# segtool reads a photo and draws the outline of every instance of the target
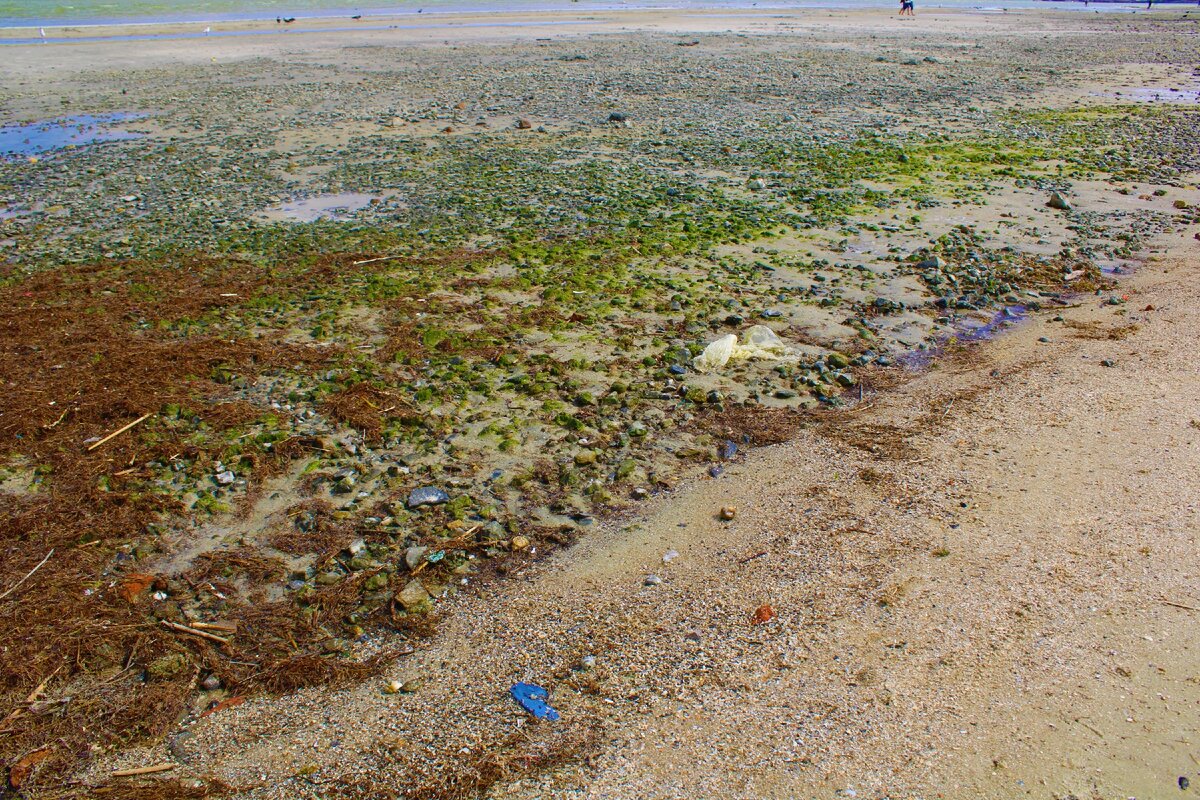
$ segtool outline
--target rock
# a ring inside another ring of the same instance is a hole
[[[409,546],[405,553],[405,562],[410,570],[415,570],[424,560],[429,548],[424,546]]]
[[[517,129],[525,130],[530,129],[533,127],[531,122],[528,119],[522,118],[517,120],[516,125]]]
[[[611,112],[608,117],[608,122],[619,123],[625,123],[629,121],[629,118],[627,114],[623,112]]]
[[[849,366],[850,361],[848,357],[840,353],[834,352],[825,357],[826,363],[831,367],[838,369],[843,369]]]
[[[404,682],[400,687],[400,693],[411,694],[417,692],[424,686],[425,680],[421,676]]]
[[[229,470],[219,472],[215,477],[215,481],[219,484],[225,486],[232,484],[236,478],[235,474]]]
[[[316,584],[326,586],[335,584],[341,581],[343,577],[341,573],[334,571],[328,571],[322,573],[316,577]]]
[[[170,653],[151,662],[147,667],[146,671],[153,678],[165,679],[173,677],[179,674],[189,666],[189,661],[183,653]]]
[[[631,490],[631,497],[635,500],[645,500],[649,495],[648,490],[643,487],[636,487]]]
[[[585,671],[593,669],[598,661],[594,655],[586,655],[581,658],[579,668],[580,671]]]
[[[1049,200],[1046,205],[1051,208],[1064,211],[1072,209],[1072,205],[1058,192],[1053,192]]]
[[[428,592],[419,580],[414,578],[407,584],[396,597],[397,601],[405,611],[412,613],[422,611],[428,608],[432,599]]]
[[[1100,362],[1103,367],[1115,367],[1115,361],[1111,359],[1104,359]]]
[[[761,190],[766,188],[766,182],[760,178],[755,178],[748,181],[747,187],[752,190]]]
[[[430,486],[418,488],[412,491],[408,497],[407,504],[409,508],[415,508],[427,505],[434,505],[443,504],[449,501],[449,496],[445,491],[439,488]]]
[[[727,461],[733,458],[738,453],[738,447],[736,443],[727,439],[721,443],[718,449],[718,454],[721,459]]]
[[[927,270],[930,269],[941,269],[945,267],[947,263],[939,256],[935,255],[927,258],[919,262],[915,265],[917,269]]]
[[[574,455],[574,463],[581,466],[593,464],[596,462],[598,455],[595,450],[586,449],[578,452]]]
[[[529,539],[522,535],[517,535],[512,538],[510,542],[510,546],[513,551],[519,551],[524,550],[530,547],[531,543]]]
[[[221,680],[215,675],[209,675],[202,680],[200,686],[205,691],[215,691],[221,688]]]
[[[377,591],[386,587],[388,583],[388,577],[386,573],[380,572],[369,577],[364,583],[365,588],[369,591]]]
[[[347,549],[349,553],[352,557],[356,557],[362,554],[366,548],[366,545],[364,540],[360,538],[351,542]]]
[[[662,579],[655,575],[650,575],[645,578],[643,582],[645,586],[656,586],[662,584]]]

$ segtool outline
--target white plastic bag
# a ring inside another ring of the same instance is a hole
[[[730,361],[758,358],[781,359],[795,356],[795,351],[784,343],[772,329],[762,325],[754,325],[744,332],[740,343],[735,335],[731,334],[722,337],[709,344],[703,352],[693,360],[693,366],[698,372],[706,373],[721,369]]]

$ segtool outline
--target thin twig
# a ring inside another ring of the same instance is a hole
[[[37,701],[54,675],[61,669],[61,664],[43,680],[27,697],[22,705],[16,708],[5,717],[0,723],[0,728],[2,728],[10,722],[20,716],[26,707]]]
[[[116,770],[111,773],[112,777],[125,777],[156,773],[175,769],[178,765],[169,763],[167,764],[161,764],[153,766],[119,770]]]
[[[1175,602],[1165,599],[1161,599],[1161,602],[1166,605],[1186,610],[1195,611],[1200,611],[1200,608]]]
[[[44,558],[39,563],[14,585],[0,595],[0,600],[5,598],[14,591],[30,577],[43,565],[47,562],[54,552],[54,548],[51,548]]]
[[[395,259],[404,258],[404,255],[392,255],[390,256],[386,256],[357,261],[352,262],[352,266],[357,266]]]
[[[117,430],[100,440],[87,447],[87,451],[91,452],[122,433],[127,431],[152,416],[155,412],[150,412]]]
[[[161,624],[166,627],[179,632],[196,636],[218,642],[224,644],[229,644],[230,640],[226,638],[187,626],[163,620]]]

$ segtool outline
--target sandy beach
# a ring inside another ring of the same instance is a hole
[[[12,797],[478,798],[1187,797],[1198,779],[1195,551],[1200,500],[1200,149],[1199,13],[1175,6],[1140,14],[954,10],[676,10],[454,14],[252,23],[95,26],[55,29],[46,43],[3,45],[0,72],[0,532],[0,758]],[[559,718],[540,721],[509,692],[522,682],[542,687]]]

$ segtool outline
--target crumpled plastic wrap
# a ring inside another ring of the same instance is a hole
[[[693,366],[698,372],[705,373],[716,371],[726,366],[729,362],[754,358],[779,360],[796,356],[796,351],[784,343],[774,331],[764,325],[755,325],[743,332],[740,343],[737,336],[733,334],[726,335],[709,344],[704,351],[693,359]]]

